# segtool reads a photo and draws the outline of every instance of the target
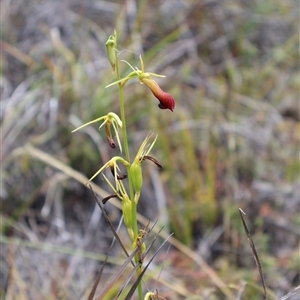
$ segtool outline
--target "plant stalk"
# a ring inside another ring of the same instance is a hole
[[[120,110],[122,125],[123,143],[125,154],[126,160],[131,164],[129,149],[127,133],[126,120],[124,100],[124,88],[122,84],[122,82],[121,82],[117,85],[119,85],[119,92]],[[132,220],[134,236],[135,241],[138,235],[137,212],[137,205],[134,200],[134,193],[131,175],[130,174],[130,167],[127,167],[127,171],[129,184],[129,193],[130,199],[132,202]],[[142,285],[141,281],[138,285],[138,296],[140,300],[144,299],[143,298],[142,291]],[[117,54],[116,56],[116,70],[117,78],[118,80],[122,79],[120,77],[118,61]],[[137,274],[137,278],[140,274],[140,269],[142,268],[138,267],[136,272]],[[137,257],[136,257],[134,262],[138,263]]]

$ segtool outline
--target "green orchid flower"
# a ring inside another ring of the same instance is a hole
[[[117,114],[111,112],[106,115],[96,119],[84,124],[77,128],[71,132],[75,132],[91,124],[101,121],[103,121],[104,122],[100,125],[99,130],[104,126],[105,126],[106,137],[109,144],[111,148],[115,148],[116,146],[115,141],[114,143],[113,137],[111,131],[111,126],[113,127],[117,140],[121,152],[122,154],[122,148],[118,132],[118,127],[122,128],[122,122]]]

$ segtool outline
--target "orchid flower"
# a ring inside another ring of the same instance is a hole
[[[163,91],[159,86],[155,80],[151,78],[151,76],[156,77],[161,77],[161,78],[165,77],[164,75],[160,75],[155,73],[145,72],[144,68],[144,64],[141,56],[140,55],[141,71],[137,68],[133,68],[128,62],[123,60],[124,62],[128,64],[133,71],[124,78],[112,83],[107,86],[106,87],[106,88],[116,84],[121,84],[123,87],[127,81],[132,78],[137,77],[140,81],[141,84],[144,84],[148,86],[154,95],[159,101],[159,103],[158,107],[162,109],[169,109],[173,111],[175,107],[175,101],[173,97],[169,94]]]
[[[104,174],[103,175],[104,178],[115,194],[109,196],[103,199],[102,202],[103,204],[107,202],[110,198],[116,197],[120,199],[122,203],[122,209],[124,220],[124,222],[127,228],[128,232],[132,239],[134,238],[134,233],[132,227],[132,202],[129,197],[127,193],[124,185],[122,181],[118,181],[116,182],[116,186],[115,188]]]
[[[116,185],[119,181],[120,180],[125,178],[124,176],[126,175],[120,175],[117,173],[121,170],[120,169],[117,163],[120,162],[125,166],[129,167],[128,166],[130,165],[126,160],[119,156],[116,156],[111,159],[98,170],[89,180],[90,181],[91,181],[98,175],[104,171],[105,169],[110,168],[111,171],[115,179]]]
[[[124,184],[123,185],[122,181],[117,181],[115,186],[114,187],[107,177],[103,174],[102,175],[103,177],[115,194],[107,197],[111,197],[115,196],[117,197],[122,201],[127,201],[127,198],[129,201],[129,197],[126,191]],[[103,202],[104,198],[102,201]]]
[[[105,126],[106,137],[109,144],[111,148],[115,148],[116,146],[112,136],[111,130],[111,126],[112,126],[116,135],[117,141],[121,152],[122,152],[122,148],[120,140],[118,133],[118,127],[122,128],[122,122],[117,114],[111,112],[106,115],[96,119],[84,124],[72,131],[73,132],[75,132],[80,129],[91,124],[104,120],[102,121],[104,122],[100,125],[99,130],[104,126]]]

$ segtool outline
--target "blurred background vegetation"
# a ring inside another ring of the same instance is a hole
[[[91,192],[84,184],[115,153],[108,148],[103,133],[97,131],[97,124],[71,135],[75,127],[112,111],[118,112],[118,90],[114,87],[105,90],[106,85],[116,80],[105,54],[105,42],[115,28],[119,37],[119,57],[140,68],[138,55],[142,54],[147,71],[167,75],[159,84],[177,100],[174,112],[157,109],[158,102],[149,91],[136,82],[131,82],[125,89],[127,116],[130,143],[133,154],[150,130],[160,135],[152,153],[165,167],[159,172],[151,164],[144,163],[144,186],[138,212],[147,219],[158,220],[157,227],[165,226],[165,231],[174,233],[175,239],[190,248],[194,254],[207,262],[207,267],[232,290],[237,299],[261,299],[262,291],[259,276],[237,211],[240,206],[247,214],[247,221],[260,257],[270,295],[275,299],[292,290],[300,281],[299,260],[299,187],[299,131],[300,127],[299,92],[299,2],[295,0],[236,1],[168,0],[115,1],[81,0],[2,0],[1,5],[1,236],[1,297],[8,299],[85,299],[105,254],[115,258],[105,272],[108,277],[123,259],[119,249],[109,250],[112,234],[102,217]],[[150,289],[159,272],[156,268],[165,260],[165,266],[157,286],[159,294],[167,299],[225,299],[208,273],[174,245],[165,259],[165,253],[155,262],[147,280]],[[105,207],[112,221],[117,224],[120,217],[119,209],[109,203]],[[107,188],[97,177],[98,193],[103,197]],[[121,72],[128,74],[128,66],[123,63]],[[130,245],[124,230],[124,243]]]

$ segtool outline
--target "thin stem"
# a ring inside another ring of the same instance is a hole
[[[128,144],[127,132],[126,121],[125,113],[124,96],[124,91],[123,87],[120,82],[119,85],[119,91],[120,109],[122,125],[122,130],[124,142],[124,148],[126,160],[130,163],[130,156]],[[117,63],[116,64],[116,70],[118,70]],[[119,76],[119,75],[120,74],[116,75]]]
[[[128,142],[127,133],[126,122],[125,111],[124,98],[123,87],[120,83],[119,86],[119,94],[120,104],[121,118],[123,125],[122,129],[124,141],[124,148],[126,160],[130,163],[131,163],[130,158]],[[129,192],[130,198],[132,201],[132,217],[134,237],[136,238],[138,234],[137,215],[136,217],[137,211],[137,206],[135,202],[134,200],[133,202],[134,196],[134,194],[132,180],[129,170],[129,167],[127,167],[128,178],[129,182]],[[116,61],[116,65],[117,75],[119,78],[118,69],[118,64]]]
[[[120,83],[119,81],[119,92],[120,110],[122,125],[123,123],[122,130],[124,142],[124,148],[126,160],[131,164],[129,149],[127,134],[126,120],[124,100],[124,88],[121,81]],[[127,167],[127,171],[129,183],[129,191],[130,199],[132,202],[132,220],[134,236],[134,240],[136,239],[138,235],[137,212],[137,206],[134,200],[134,193],[131,175],[130,174],[130,167]],[[138,285],[138,296],[140,300],[144,299],[143,298],[142,291],[142,286],[141,281]],[[120,76],[118,60],[117,55],[116,56],[116,69],[117,79],[120,80]],[[139,267],[137,270],[137,276],[139,276],[140,272]],[[138,260],[136,256],[135,261],[138,264]]]

